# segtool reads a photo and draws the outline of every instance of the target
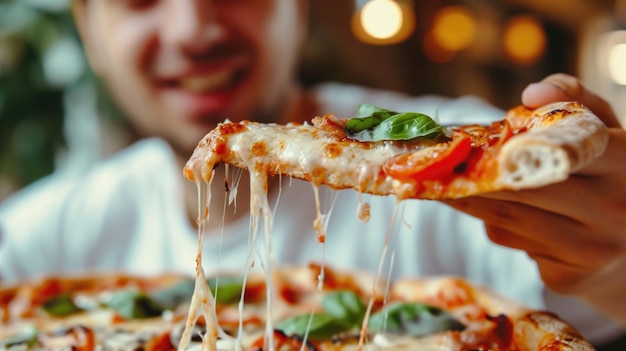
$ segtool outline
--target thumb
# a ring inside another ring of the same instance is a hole
[[[560,73],[551,75],[537,83],[533,83],[526,87],[522,94],[522,103],[526,106],[532,108],[536,108],[549,103],[559,101],[577,101],[581,103],[591,110],[595,114],[609,127],[622,127],[612,108],[607,101],[590,91],[586,89],[580,80],[572,76]]]

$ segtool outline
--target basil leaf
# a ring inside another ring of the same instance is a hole
[[[347,331],[353,327],[335,316],[328,314],[305,314],[295,316],[280,323],[277,328],[289,336],[297,335],[303,338],[308,329],[308,339],[315,340],[329,340],[335,335]]]
[[[64,293],[51,298],[43,303],[42,307],[49,315],[54,316],[66,316],[77,313],[83,311],[74,302],[72,298],[69,294]]]
[[[372,137],[373,141],[386,140],[409,140],[419,137],[434,138],[445,133],[445,129],[436,122],[429,116],[419,113],[409,112],[394,115],[379,124],[376,128],[372,130]]]
[[[446,130],[432,118],[424,114],[415,112],[408,112],[400,113],[380,108],[373,105],[363,104],[357,108],[357,117],[349,119],[344,128],[348,138],[360,141],[370,142],[386,140],[409,140],[420,137],[431,138],[436,138],[437,136],[446,135]]]
[[[243,289],[243,277],[233,277],[223,276],[221,277],[213,277],[208,279],[208,284],[211,291],[214,297],[216,302],[222,304],[230,304],[238,302],[240,300]]]
[[[167,310],[175,310],[177,307],[190,301],[195,288],[195,280],[185,280],[171,286],[152,293],[150,297],[160,306]]]
[[[390,113],[375,113],[367,117],[357,117],[349,119],[344,128],[344,130],[349,138],[355,138],[352,136],[357,136],[364,132],[369,130],[379,125],[383,121],[388,118],[392,116]]]
[[[358,296],[353,291],[335,291],[325,295],[322,301],[322,307],[325,312],[338,318],[347,324],[354,326],[360,326],[363,320],[366,310],[366,306]]]
[[[344,128],[345,131],[348,137],[352,135],[358,134],[364,131],[375,127],[383,121],[396,114],[397,112],[386,110],[370,104],[362,104],[357,107],[357,117],[349,119]]]
[[[176,309],[179,306],[190,301],[195,289],[195,280],[184,280],[170,287],[154,292],[150,297],[160,306],[165,309],[170,310]],[[216,299],[216,303],[227,304],[235,303],[239,301],[243,288],[243,279],[239,277],[218,277],[213,277],[206,280],[212,293]]]
[[[397,114],[397,112],[388,110],[371,104],[361,104],[357,106],[357,117],[368,117],[376,113],[381,113],[386,114],[393,115]]]
[[[451,315],[443,310],[432,306],[416,303],[394,303],[372,315],[369,322],[369,328],[373,331],[383,331],[398,334],[406,334],[414,336],[420,336],[445,331],[460,331],[465,329],[465,326]]]
[[[121,316],[127,319],[140,319],[160,316],[164,309],[156,302],[146,295],[141,292],[133,290],[117,291],[107,303],[107,306],[112,309]]]

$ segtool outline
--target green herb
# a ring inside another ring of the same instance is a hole
[[[139,291],[131,290],[117,291],[107,303],[107,306],[112,309],[121,316],[127,319],[140,319],[160,316],[164,310],[164,308],[151,298]]]
[[[386,114],[391,115],[397,114],[398,112],[393,111],[389,110],[370,104],[361,104],[357,106],[357,117],[368,117],[375,114],[380,114],[381,116]]]
[[[166,310],[174,310],[179,306],[190,301],[195,288],[195,281],[191,279],[185,280],[171,286],[152,293],[150,297],[158,304]]]
[[[353,326],[360,326],[363,320],[366,311],[366,307],[359,297],[353,292],[345,290],[347,291],[336,291],[325,295],[322,301],[322,307],[325,312]]]
[[[353,326],[336,316],[322,313],[323,314],[307,314],[294,316],[280,323],[277,327],[287,335],[297,335],[303,337],[308,330],[308,338],[312,340],[326,340],[330,339],[335,335],[346,331],[352,328]]]
[[[160,306],[167,310],[174,310],[179,306],[190,301],[195,289],[195,280],[184,280],[170,287],[152,293],[150,297]],[[231,304],[239,301],[243,288],[243,279],[240,277],[219,277],[207,278],[207,283],[217,303],[224,304]]]
[[[372,315],[369,322],[369,329],[376,331],[383,331],[391,333],[419,336],[445,331],[453,330],[456,331],[464,330],[465,326],[451,315],[441,309],[428,305],[416,303],[395,303],[389,305],[384,309]]]
[[[429,138],[435,138],[446,134],[445,128],[437,123],[434,119],[424,114],[415,112],[408,112],[400,113],[380,108],[372,105],[365,104],[359,106],[357,110],[357,117],[349,119],[344,129],[348,138],[363,141],[404,140],[409,140],[420,137]]]
[[[42,307],[49,315],[54,316],[65,316],[77,313],[83,310],[77,306],[76,306],[72,298],[69,294],[64,293],[56,296],[48,300],[43,303]]]
[[[324,296],[322,302],[323,313],[298,315],[282,322],[277,326],[287,335],[297,335],[303,337],[308,329],[308,338],[315,340],[325,340],[329,339],[334,335],[342,333],[354,328],[359,328],[363,320],[366,309],[366,307],[359,297],[353,292],[349,291],[335,291]]]
[[[217,303],[224,304],[230,304],[238,302],[240,300],[243,289],[243,277],[219,277],[219,280],[215,277],[208,279],[208,284],[210,289],[214,296]]]

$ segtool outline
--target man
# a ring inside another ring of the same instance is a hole
[[[443,119],[453,119],[461,112],[476,111],[476,115],[495,116],[499,113],[472,99],[415,98],[345,86],[328,85],[304,92],[294,79],[298,49],[305,34],[307,2],[303,0],[79,0],[74,3],[76,20],[91,64],[139,134],[148,137],[81,177],[54,175],[4,203],[0,211],[0,273],[8,282],[38,274],[91,270],[119,269],[148,273],[175,271],[192,273],[197,242],[193,225],[198,207],[196,188],[181,177],[181,168],[200,138],[224,118],[283,122],[308,119],[324,112],[349,117],[357,103],[368,102],[399,110],[438,111]],[[554,310],[598,345],[620,336],[626,326],[626,281],[621,274],[626,265],[626,161],[626,133],[605,101],[587,91],[575,78],[556,74],[525,89],[521,101],[532,108],[556,100],[580,100],[611,126],[611,137],[606,154],[568,181],[536,190],[499,193],[441,203],[410,201],[399,204],[399,216],[389,230],[395,203],[390,198],[360,197],[352,191],[321,194],[329,220],[327,244],[317,244],[312,228],[315,211],[311,187],[306,182],[277,180],[270,190],[271,202],[278,203],[272,234],[273,253],[278,262],[303,262],[323,258],[331,265],[376,269],[386,233],[391,232],[390,250],[395,256],[392,275],[459,274],[537,307]],[[241,172],[230,176],[240,199],[228,207],[221,184],[214,184],[211,215],[203,250],[208,271],[228,267],[241,268],[250,256],[247,249],[249,228],[246,180],[239,182]],[[355,219],[358,202],[371,201],[373,214],[367,225]],[[453,211],[452,206],[481,220]]]

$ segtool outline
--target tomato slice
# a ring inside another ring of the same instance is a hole
[[[438,147],[434,147],[416,152],[399,155],[386,162],[383,169],[388,175],[396,179],[404,181],[411,180],[415,181],[438,180],[442,179],[452,174],[457,167],[466,161],[472,149],[471,137],[465,133],[454,133],[452,142]]]

